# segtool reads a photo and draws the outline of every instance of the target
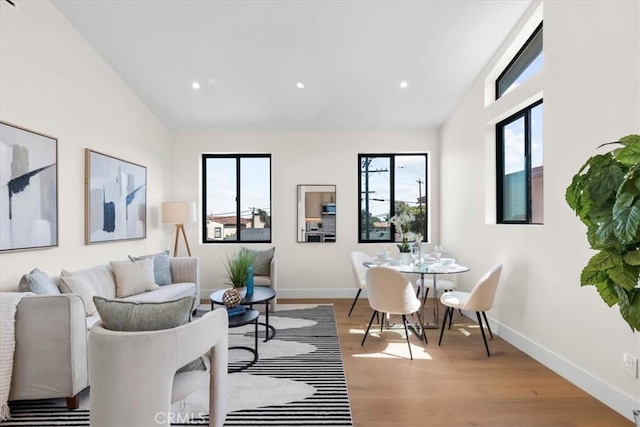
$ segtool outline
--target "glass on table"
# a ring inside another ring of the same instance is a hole
[[[437,260],[440,261],[440,259],[444,251],[443,246],[437,245],[434,247],[434,251],[433,253]]]

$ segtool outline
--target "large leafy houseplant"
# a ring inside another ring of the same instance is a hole
[[[596,287],[601,297],[609,307],[618,304],[621,315],[634,331],[640,329],[640,290],[638,286],[640,274],[640,135],[627,135],[618,141],[604,144],[599,147],[612,145],[616,147],[606,153],[593,156],[584,164],[573,178],[565,194],[566,201],[580,219],[587,227],[587,238],[591,248],[597,251],[582,270],[580,281],[582,286],[592,285]]]

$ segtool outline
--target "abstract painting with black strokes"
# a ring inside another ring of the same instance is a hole
[[[146,238],[146,168],[142,166],[94,151],[85,148],[86,162],[86,216],[87,220],[86,231],[86,244],[132,239]]]
[[[58,245],[57,157],[57,139],[0,121],[0,251],[22,250],[52,247]]]

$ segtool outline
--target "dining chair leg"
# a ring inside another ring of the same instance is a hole
[[[450,307],[447,307],[442,324],[441,329],[441,331],[438,344],[440,347],[442,339],[446,323],[447,319],[447,316],[452,316],[452,310],[454,310]]]
[[[486,316],[486,314],[483,310],[482,315],[483,317],[488,330],[491,337],[491,339],[493,339],[493,335],[491,330],[490,327],[489,323]]]
[[[350,316],[355,305],[357,301],[362,290],[363,289],[359,289],[355,297],[348,315],[348,317]]]
[[[451,308],[451,312],[449,318],[449,324],[448,328],[450,331],[452,324],[453,314],[454,310],[455,309]]]
[[[488,345],[485,334],[483,324],[482,326],[482,321],[481,317],[480,312],[476,312],[478,323],[479,324],[483,339],[487,354],[490,358],[490,354]]]
[[[413,360],[411,346],[409,339],[409,335],[407,327],[407,324],[406,315],[403,314],[402,317],[404,329],[405,330],[406,340],[409,348],[410,358],[412,360]]]
[[[375,309],[374,311],[371,318],[366,331],[364,335],[363,339],[361,343],[361,346],[363,346],[366,339],[372,323],[375,316],[376,316],[377,312]]]
[[[380,326],[380,332],[382,332],[384,323],[385,321],[386,314],[385,313],[381,313],[382,321],[381,319]],[[387,318],[387,323],[389,322]]]
[[[425,343],[429,343],[428,342],[424,325],[420,314],[420,310],[419,310],[415,313],[417,314],[420,326],[423,339]]]

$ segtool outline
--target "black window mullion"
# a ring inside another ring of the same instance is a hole
[[[240,236],[241,232],[241,210],[240,212],[241,206],[241,180],[240,182],[241,174],[240,170],[241,164],[241,156],[237,156],[236,159],[236,241],[240,242],[241,240]]]
[[[524,118],[525,134],[524,132],[525,140],[525,166],[526,188],[525,187],[526,195],[527,210],[526,219],[526,223],[531,223],[532,219],[531,180],[531,140],[531,108],[527,108]]]
[[[389,217],[390,217],[396,214],[395,191],[395,156],[389,156],[390,182],[390,190],[389,213]],[[389,240],[394,243],[395,239],[395,227],[392,223],[390,226],[390,233]]]

